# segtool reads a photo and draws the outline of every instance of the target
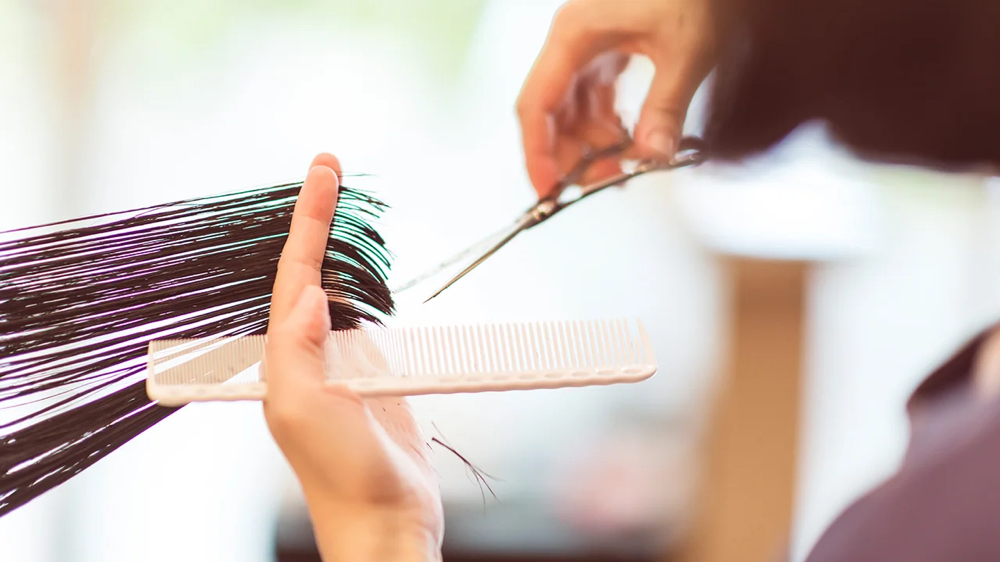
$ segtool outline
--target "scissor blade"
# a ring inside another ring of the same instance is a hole
[[[451,279],[433,294],[424,301],[425,304],[439,295],[473,270],[494,254],[522,231],[531,225],[525,218],[517,222],[513,227],[509,229],[505,236],[481,255],[472,263]]]
[[[496,240],[502,236],[507,236],[513,227],[509,225],[486,237],[433,267],[425,271],[418,276],[411,279],[405,283],[392,289],[392,293],[399,293],[407,290],[438,274],[458,262],[470,256],[483,251],[484,248],[494,245]]]

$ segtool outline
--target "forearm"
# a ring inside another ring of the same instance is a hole
[[[313,501],[309,508],[317,544],[324,562],[339,562],[343,561],[358,562],[424,562],[441,561],[441,556],[438,541],[427,530],[414,526],[412,517],[390,510],[382,511],[372,508],[350,508],[343,506],[326,506]]]

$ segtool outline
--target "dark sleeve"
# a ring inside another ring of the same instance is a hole
[[[911,399],[909,406],[913,428],[909,451],[899,471],[890,479],[842,513],[819,540],[808,558],[807,562],[851,561],[855,562],[920,561],[1000,561],[1000,401],[977,401],[970,392],[969,380],[977,349],[982,340],[981,335],[924,382]]]

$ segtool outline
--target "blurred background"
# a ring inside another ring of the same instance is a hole
[[[446,560],[771,560],[787,551],[798,560],[839,510],[894,469],[907,442],[904,402],[914,386],[954,348],[1000,313],[1000,200],[994,187],[979,179],[858,163],[832,145],[820,127],[802,130],[767,158],[727,170],[712,166],[645,178],[530,232],[429,305],[417,305],[435,283],[400,296],[399,323],[641,317],[652,335],[661,371],[649,382],[623,387],[423,398],[413,401],[424,427],[492,476],[497,500],[480,488],[461,461],[443,449],[436,452],[447,512]],[[521,160],[513,103],[559,0],[3,0],[0,17],[0,229],[299,179],[317,151],[335,152],[348,171],[371,175],[351,180],[393,205],[380,227],[398,259],[392,281],[399,283],[503,225],[534,201]],[[0,559],[24,562],[89,561],[228,561],[317,560],[295,482],[268,434],[257,403],[191,405],[47,496],[0,520]],[[636,116],[652,70],[639,60],[623,78],[623,112]],[[697,133],[698,100],[688,122]]]

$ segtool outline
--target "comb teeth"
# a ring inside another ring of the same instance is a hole
[[[642,381],[656,372],[655,360],[647,334],[639,321],[609,320],[543,322],[401,328],[369,328],[332,332],[327,347],[327,373],[332,383],[345,385],[363,396],[436,394],[590,386]],[[265,336],[245,336],[207,340],[167,340],[150,342],[147,387],[149,397],[166,405],[178,405],[194,401],[263,399],[267,388],[257,367],[264,353]]]

